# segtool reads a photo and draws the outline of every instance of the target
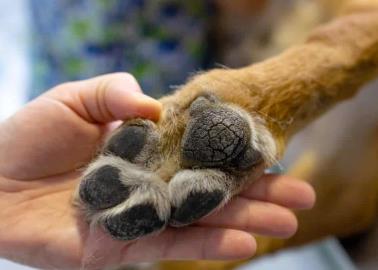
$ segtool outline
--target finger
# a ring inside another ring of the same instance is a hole
[[[277,204],[292,209],[308,209],[313,207],[315,202],[315,192],[311,185],[305,182],[286,175],[281,175],[267,174],[246,188],[246,189],[239,195],[249,199],[265,201]]]
[[[160,260],[198,260],[202,259],[217,260],[234,260],[247,258],[253,256],[256,250],[256,242],[253,236],[246,232],[228,229],[199,227],[190,226],[183,228],[168,228],[159,234],[152,236],[148,236],[132,242],[127,242],[113,239],[101,229],[97,227],[92,228],[85,243],[82,264],[82,269],[98,270],[127,263],[150,262]]]
[[[106,123],[118,120],[125,120],[137,117],[147,118],[156,121],[159,117],[161,109],[161,104],[156,100],[143,94],[137,82],[133,76],[127,73],[115,73],[97,77],[87,80],[76,82],[67,83],[59,86],[50,91],[46,95],[55,99],[63,103],[88,122],[101,123]]]
[[[173,228],[169,228],[164,231],[160,235],[144,238],[129,247],[126,251],[124,259],[127,262],[135,262],[161,260],[229,260],[244,259],[252,256],[256,250],[256,243],[254,238],[248,233],[241,231],[227,229],[198,227],[190,226],[177,229]]]
[[[286,238],[292,236],[296,232],[298,224],[297,225],[297,220],[294,214],[286,208],[271,203],[252,200],[237,196],[222,209],[206,217],[199,221],[199,225],[206,226],[213,226],[246,231],[255,234],[282,238]]]

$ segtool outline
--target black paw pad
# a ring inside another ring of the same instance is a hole
[[[104,153],[110,153],[114,155],[122,158],[131,161],[140,153],[144,146],[146,142],[147,134],[147,127],[140,125],[128,125],[130,126],[121,127],[119,131],[112,137],[110,139],[106,145],[104,149]]]
[[[81,183],[79,193],[80,197],[86,204],[95,209],[103,209],[111,207],[120,203],[126,199],[129,195],[129,189],[120,182],[120,171],[116,168],[109,165],[106,165],[94,171],[84,178]]]
[[[185,165],[190,166],[220,167],[229,166],[234,158],[238,156],[243,150],[247,146],[250,136],[249,126],[246,120],[241,117],[238,113],[230,109],[216,106],[210,106],[201,112],[196,113],[196,116],[191,119],[183,137],[182,146],[182,157]]]
[[[196,221],[209,213],[217,207],[221,203],[224,198],[225,193],[220,190],[216,190],[211,192],[201,192],[191,193],[184,201],[179,207],[172,209],[172,213],[170,223],[170,225],[178,227],[190,224]]]
[[[160,219],[154,207],[148,203],[144,205],[137,205],[130,208],[120,214],[110,217],[105,220],[104,225],[107,231],[114,237],[118,239],[125,240],[131,240],[136,239],[140,237],[161,229],[165,226],[166,222],[161,220]]]

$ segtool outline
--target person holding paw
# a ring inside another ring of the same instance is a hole
[[[264,175],[245,189],[239,195],[220,210],[192,225],[178,229],[169,227],[157,235],[148,236],[131,242],[115,240],[99,227],[90,227],[73,204],[73,193],[82,173],[81,168],[89,162],[106,135],[118,125],[119,121],[139,117],[157,121],[161,111],[161,103],[143,94],[135,78],[128,73],[116,73],[93,78],[88,80],[65,83],[54,88],[32,101],[14,115],[0,124],[0,256],[21,263],[45,269],[96,269],[130,263],[163,260],[191,260],[197,259],[218,260],[239,259],[253,256],[256,249],[256,244],[253,234],[266,235],[274,237],[289,237],[294,234],[297,228],[297,221],[290,209],[307,209],[313,206],[315,198],[314,191],[307,183],[282,175]]]

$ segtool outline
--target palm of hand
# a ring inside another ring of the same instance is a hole
[[[79,177],[79,172],[75,171],[78,166],[90,158],[103,131],[103,127],[86,122],[73,112],[69,111],[64,105],[46,98],[34,102],[29,105],[11,119],[4,123],[5,127],[1,131],[11,130],[13,133],[5,147],[16,147],[10,157],[4,157],[11,166],[1,168],[0,174],[4,176],[0,184],[0,203],[2,219],[1,230],[5,235],[1,237],[2,241],[7,241],[7,237],[12,237],[10,241],[14,242],[15,248],[25,242],[30,243],[29,247],[25,247],[24,252],[34,254],[43,253],[43,249],[49,248],[60,252],[56,257],[44,256],[34,263],[38,266],[47,262],[56,265],[67,264],[67,268],[80,265],[85,243],[88,237],[88,227],[78,218],[71,202],[72,194]],[[87,149],[83,155],[83,146]],[[36,235],[41,236],[36,240]],[[7,151],[1,155],[7,155]],[[7,247],[8,252],[12,250]]]

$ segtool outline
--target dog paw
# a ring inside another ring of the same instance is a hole
[[[161,120],[156,124],[147,120],[137,119],[126,122],[108,138],[98,158],[87,167],[77,192],[79,201],[90,222],[100,224],[109,234],[118,239],[131,240],[162,230],[168,224],[177,227],[191,224],[221,207],[243,188],[249,182],[261,175],[275,153],[273,139],[261,121],[236,104],[226,103],[213,94],[204,93],[194,97],[187,106],[180,106],[173,102],[167,103]]]
[[[101,154],[87,169],[80,184],[78,192],[79,201],[90,221],[100,224],[109,234],[118,239],[127,240],[132,240],[148,234],[162,230],[166,225],[170,216],[170,205],[167,184],[149,169],[150,161],[154,159],[154,147],[156,147],[156,135],[153,129],[153,123],[143,120],[125,125],[115,132],[106,143]]]
[[[262,155],[254,145],[254,131],[250,128],[254,125],[247,114],[239,108],[225,104],[212,95],[204,95],[198,97],[191,103],[186,127],[181,140],[181,154],[180,158],[183,169],[175,174],[169,183],[169,193],[172,209],[170,225],[175,226],[182,226],[190,224],[220,208],[234,195],[242,188],[247,181],[247,172],[255,171],[255,175],[263,172],[264,160]]]

